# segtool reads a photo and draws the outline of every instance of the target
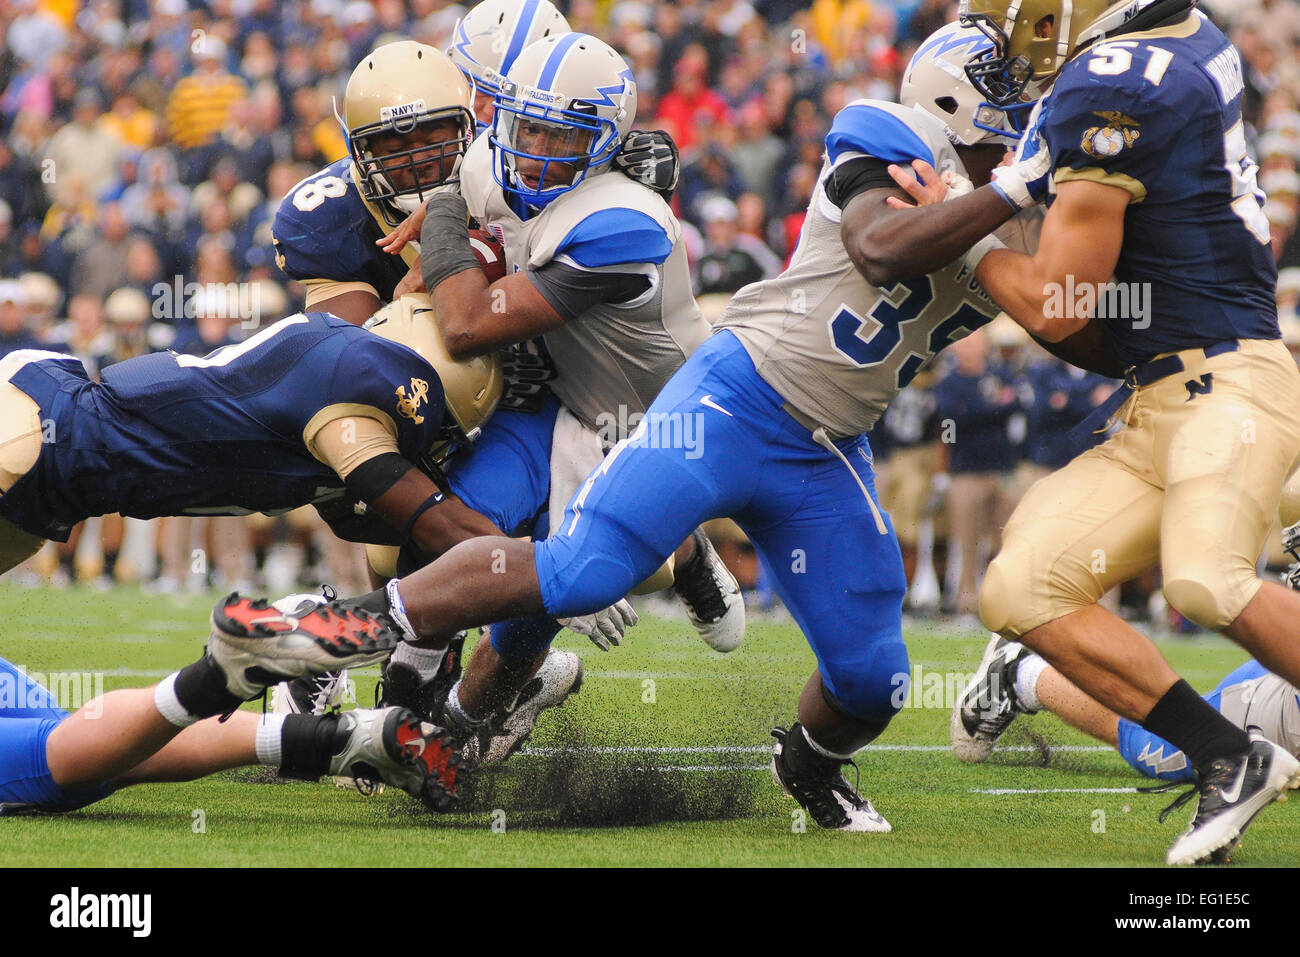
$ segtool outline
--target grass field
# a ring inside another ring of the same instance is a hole
[[[752,621],[744,647],[728,657],[706,650],[686,624],[647,617],[608,655],[566,631],[558,643],[583,653],[587,667],[583,690],[561,710],[544,715],[528,751],[479,781],[460,812],[439,817],[426,814],[407,796],[393,790],[371,797],[323,784],[274,782],[261,770],[230,772],[190,784],[132,787],[78,813],[57,817],[0,819],[0,866],[555,865],[1155,866],[1187,821],[1190,807],[1160,826],[1156,815],[1172,796],[1131,793],[1146,783],[1118,758],[1046,714],[1018,721],[988,765],[963,766],[947,750],[949,708],[937,693],[925,695],[924,675],[971,672],[979,659],[986,637],[915,629],[907,635],[914,669],[922,668],[918,707],[906,709],[873,748],[859,756],[862,790],[895,827],[890,835],[848,835],[795,827],[795,804],[777,792],[766,770],[770,728],[791,722],[797,693],[812,666],[812,655],[793,625]],[[105,595],[87,590],[28,590],[0,583],[0,655],[35,672],[103,672],[105,688],[145,685],[193,659],[202,648],[213,597],[154,597],[126,587]],[[1300,839],[1300,811],[1294,802],[1270,809],[1254,823],[1236,865],[1292,865]],[[1165,653],[1198,690],[1207,691],[1245,655],[1217,637],[1164,641]],[[371,702],[377,668],[358,676],[358,698]],[[1036,792],[990,794],[995,788]]]

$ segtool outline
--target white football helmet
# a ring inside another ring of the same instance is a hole
[[[588,176],[605,171],[635,121],[637,96],[633,73],[621,56],[603,41],[585,34],[568,33],[547,38],[528,47],[514,63],[498,93],[490,143],[496,154],[494,176],[503,189],[523,198],[529,205],[539,208],[580,184]]]
[[[533,42],[570,32],[568,22],[549,0],[483,0],[458,21],[453,32],[453,40],[447,51],[453,62],[472,82],[477,89],[495,97],[500,91],[500,81],[509,71],[520,53]]]
[[[343,122],[359,188],[364,198],[376,206],[390,225],[395,225],[422,205],[431,191],[454,177],[476,129],[471,110],[472,94],[469,82],[440,50],[414,41],[400,41],[379,46],[356,66],[345,90]],[[436,127],[439,132],[430,134],[428,127]]]
[[[956,145],[967,146],[1002,143],[1012,145],[1019,139],[1032,100],[1008,107],[995,106],[973,86],[966,72],[967,65],[993,48],[993,43],[977,28],[950,22],[920,44],[905,71],[900,92],[900,104],[933,116],[944,123],[949,140]]]

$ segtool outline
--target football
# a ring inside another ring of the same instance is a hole
[[[494,282],[504,277],[506,273],[506,267],[503,247],[490,232],[480,229],[470,230],[470,240],[473,251],[490,283]]]

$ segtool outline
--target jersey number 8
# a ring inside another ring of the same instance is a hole
[[[347,191],[347,183],[337,176],[325,176],[305,183],[293,193],[293,206],[303,212],[309,212],[320,206],[325,199],[342,197]]]

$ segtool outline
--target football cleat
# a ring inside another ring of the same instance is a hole
[[[950,738],[955,756],[964,763],[982,763],[990,756],[997,741],[1018,715],[1037,713],[1020,704],[1014,690],[1016,671],[1021,661],[1031,653],[1022,644],[1010,641],[995,634],[990,639],[976,674],[953,706],[950,722]]]
[[[404,638],[400,628],[385,615],[376,615],[357,609],[342,609],[335,603],[296,604],[290,613],[263,600],[251,600],[234,593],[218,604],[212,615],[212,628],[207,653],[226,675],[228,691],[246,700],[259,696],[267,687],[286,680],[372,664],[386,659]]]
[[[437,812],[450,810],[458,797],[461,757],[447,730],[421,720],[414,713],[402,708],[356,709],[339,716],[340,747],[331,760],[329,774],[354,778],[365,789],[364,782],[382,782],[401,789]]]
[[[428,679],[423,678],[415,668],[403,663],[391,661],[384,668],[380,683],[376,689],[376,699],[380,707],[393,706],[409,708],[426,721],[442,723],[445,704],[452,688],[461,677],[466,632],[460,632],[451,641],[436,675]]]
[[[346,703],[356,703],[355,684],[346,670],[298,678],[278,684],[272,689],[270,706],[272,713],[321,715],[341,708]]]
[[[1168,865],[1190,865],[1200,863],[1225,863],[1240,842],[1242,833],[1254,818],[1271,802],[1287,800],[1287,791],[1300,788],[1300,762],[1285,750],[1263,737],[1258,728],[1250,727],[1250,747],[1237,755],[1216,759],[1194,784],[1163,811],[1159,817],[1160,823],[1195,795],[1199,799],[1190,827],[1175,842],[1165,858]],[[1160,792],[1168,787],[1146,789]]]
[[[735,650],[744,638],[746,618],[745,608],[738,582],[719,557],[711,542],[702,529],[697,528],[692,535],[696,545],[696,552],[691,559],[677,568],[673,588],[684,604],[688,617],[702,638],[713,650],[725,653]]]
[[[887,833],[892,831],[892,826],[843,776],[843,767],[853,761],[838,761],[816,755],[823,767],[812,773],[795,769],[786,754],[790,736],[804,733],[797,722],[791,729],[775,728],[771,735],[776,739],[771,766],[773,780],[781,790],[800,804],[821,828],[854,832]]]
[[[575,653],[551,649],[535,676],[520,691],[512,706],[494,715],[488,726],[478,731],[476,744],[467,746],[467,751],[485,765],[501,764],[522,747],[530,736],[542,710],[562,705],[570,695],[578,693],[582,685],[583,667],[581,659]]]

